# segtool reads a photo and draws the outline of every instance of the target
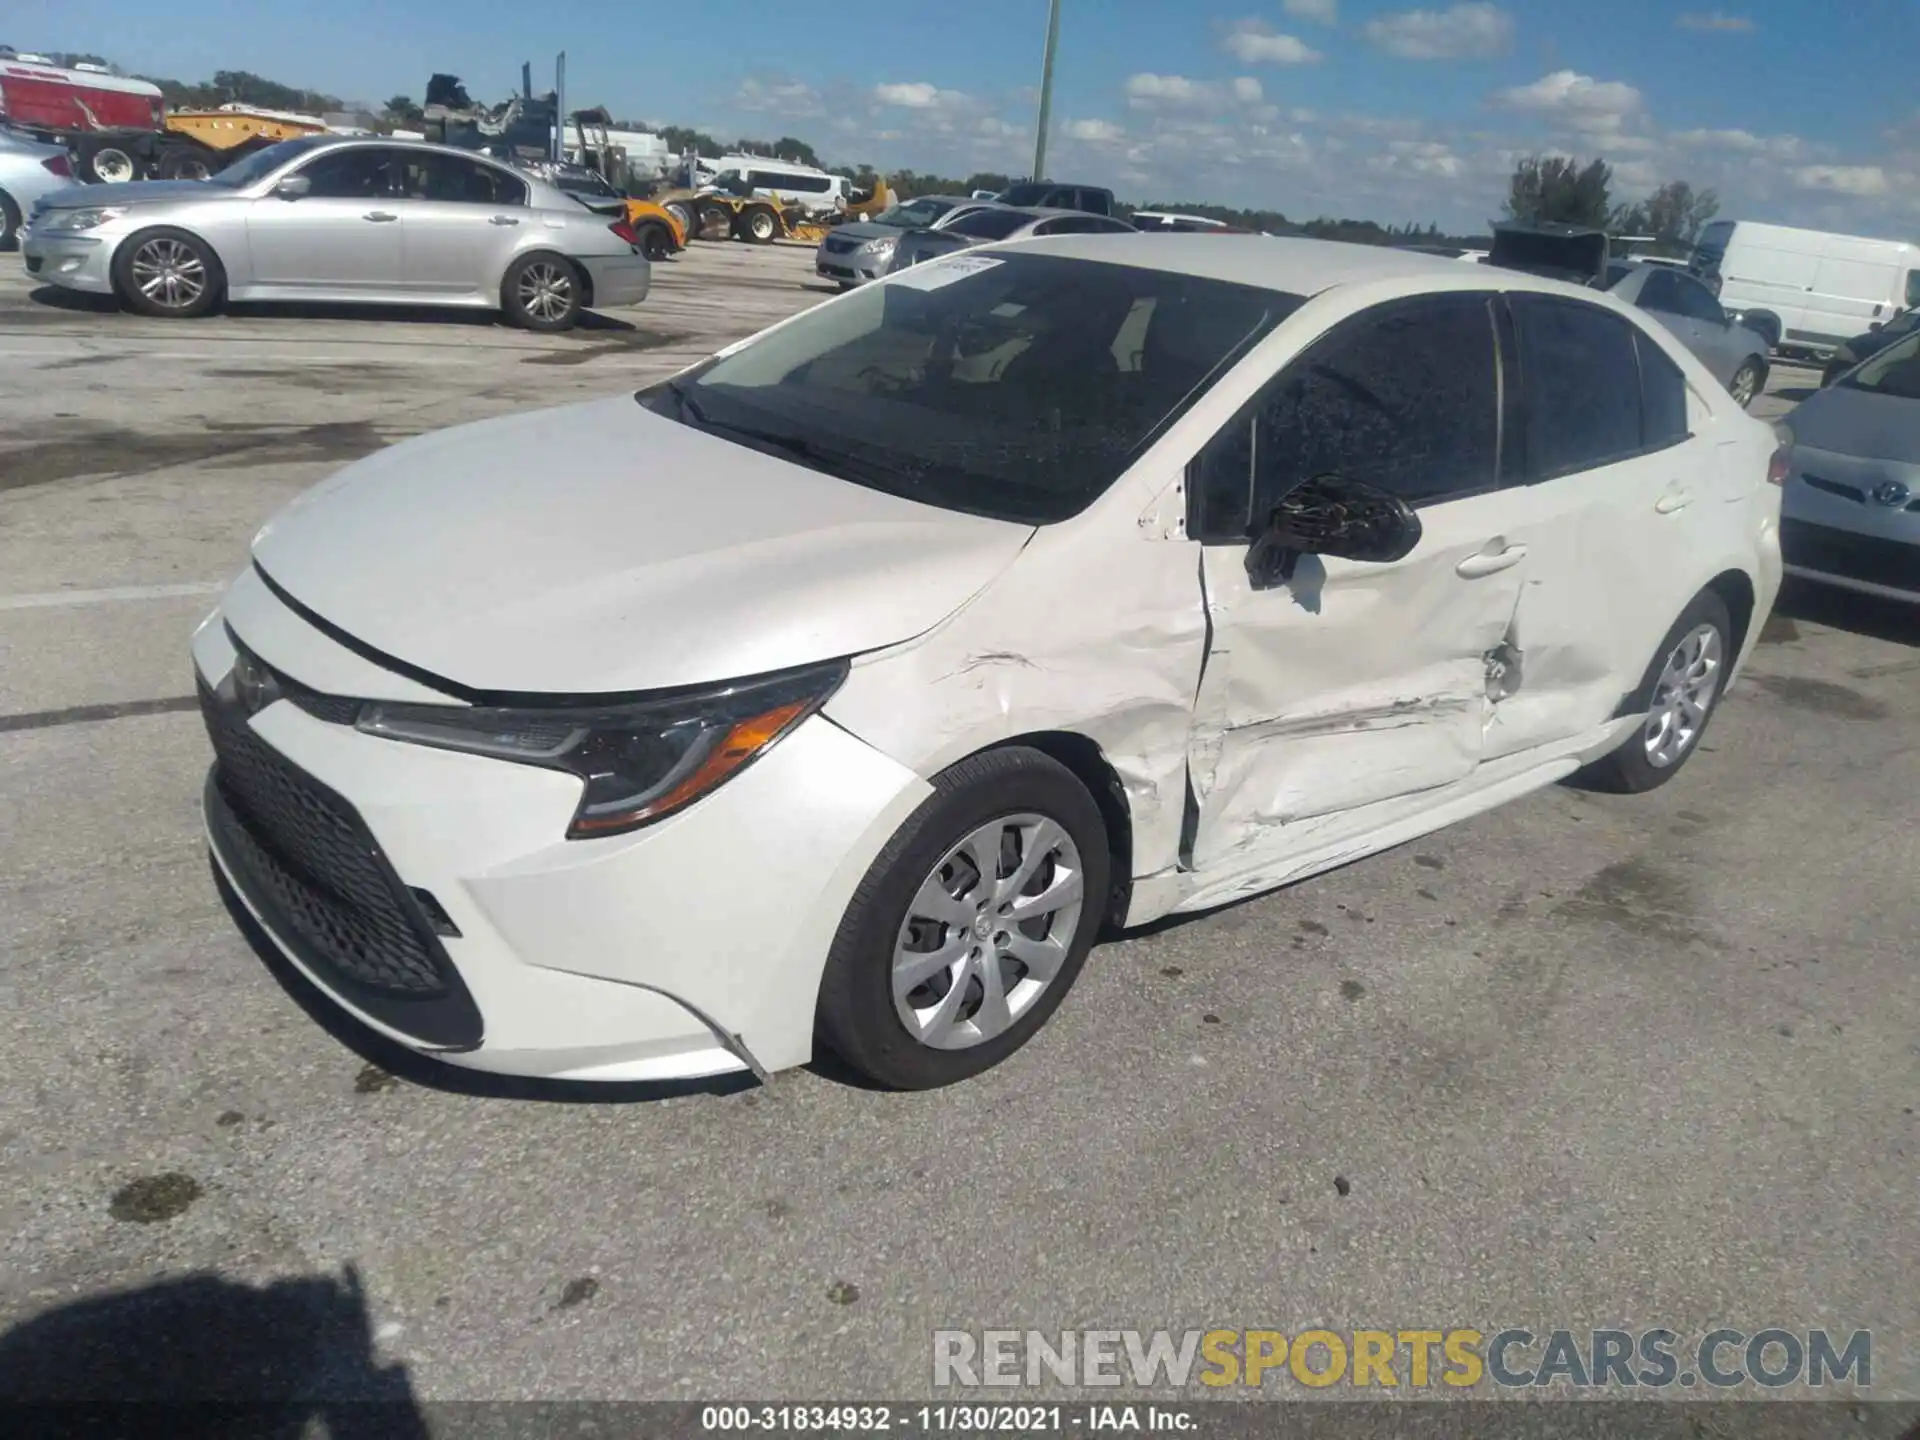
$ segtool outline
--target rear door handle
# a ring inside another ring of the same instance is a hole
[[[367,213],[363,218],[371,222],[389,222],[396,221],[399,217],[392,213],[375,211]]]
[[[1491,552],[1484,550],[1468,557],[1456,565],[1456,574],[1464,578],[1478,578],[1500,572],[1516,564],[1526,556],[1528,548],[1523,545],[1507,545],[1503,550]]]
[[[1656,502],[1655,509],[1660,514],[1673,514],[1687,507],[1692,501],[1692,495],[1683,491],[1671,491],[1664,495]]]
[[[517,218],[501,215],[497,215],[491,218],[490,223],[497,226],[513,226],[519,223]]]

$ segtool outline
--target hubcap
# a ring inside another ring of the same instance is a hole
[[[119,150],[107,149],[96,152],[92,165],[95,174],[102,183],[122,183],[132,180],[135,175],[134,166],[130,156]]]
[[[567,314],[573,303],[574,282],[570,274],[557,265],[549,262],[539,262],[529,266],[522,272],[518,285],[518,294],[524,310],[539,319],[549,321],[561,319]]]
[[[911,1035],[932,1049],[969,1049],[1004,1033],[1030,1010],[1063,967],[1079,924],[1084,897],[1084,871],[1076,845],[1059,823],[1038,814],[1014,814],[983,824],[954,845],[926,878],[910,903],[895,946],[891,976],[895,1010]]]
[[[1648,762],[1657,769],[1674,765],[1694,746],[1705,723],[1720,681],[1722,666],[1722,642],[1719,630],[1711,624],[1697,625],[1668,656],[1656,686],[1643,737]]]
[[[131,268],[135,284],[147,299],[169,309],[186,308],[199,300],[206,288],[207,279],[204,264],[189,245],[177,239],[161,237],[146,241],[135,253]]]
[[[1736,375],[1732,389],[1732,397],[1743,407],[1751,402],[1757,387],[1757,372],[1751,367],[1745,367]]]

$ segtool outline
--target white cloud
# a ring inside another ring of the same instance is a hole
[[[1599,80],[1570,70],[1559,70],[1529,84],[1499,91],[1492,99],[1506,108],[1548,115],[1558,114],[1578,119],[1625,116],[1638,110],[1641,104],[1640,92],[1624,82]]]
[[[1249,18],[1233,22],[1222,41],[1223,48],[1245,64],[1268,63],[1286,65],[1311,64],[1323,59],[1323,55],[1295,37],[1276,32],[1271,25],[1259,19]]]
[[[756,112],[770,112],[789,117],[808,118],[824,114],[825,108],[820,94],[805,83],[790,79],[749,77],[741,81],[735,95],[735,104],[742,110]]]
[[[1515,27],[1511,16],[1491,3],[1464,3],[1445,10],[1414,10],[1384,15],[1368,22],[1362,31],[1368,40],[1397,57],[1414,60],[1441,60],[1486,57],[1505,53],[1512,48]]]
[[[1261,106],[1264,101],[1264,89],[1257,78],[1245,76],[1224,80],[1195,80],[1185,76],[1136,73],[1125,82],[1125,92],[1130,106],[1137,109],[1225,110],[1237,106]]]
[[[1701,32],[1751,33],[1755,28],[1755,22],[1749,18],[1716,11],[1708,13],[1688,12],[1677,15],[1675,23],[1678,28]]]
[[[1064,135],[1069,139],[1095,144],[1114,144],[1122,140],[1125,133],[1122,128],[1113,122],[1102,119],[1093,118],[1070,120],[1063,129]]]
[[[927,82],[880,83],[873,88],[873,98],[883,104],[910,109],[926,109],[938,106],[964,103],[967,98],[963,92],[941,89]]]
[[[1404,174],[1455,179],[1465,170],[1464,162],[1445,144],[1433,141],[1395,141],[1389,143],[1385,152],[1368,157],[1367,167],[1379,173]]]
[[[1327,26],[1338,25],[1338,0],[1282,0],[1282,8],[1286,14],[1295,18]]]
[[[1824,191],[1855,198],[1874,198],[1886,195],[1891,187],[1887,171],[1881,165],[1813,165],[1800,167],[1791,172],[1791,179],[1802,188],[1814,191]]]

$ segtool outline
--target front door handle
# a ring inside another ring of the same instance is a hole
[[[371,222],[389,222],[396,221],[399,217],[394,213],[376,211],[367,213],[363,218]]]
[[[497,215],[491,218],[490,223],[497,226],[513,226],[519,223],[518,219],[513,217],[501,215]]]
[[[1670,491],[1657,501],[1655,506],[1656,512],[1664,515],[1675,513],[1687,507],[1692,501],[1692,495],[1683,491]]]
[[[1527,548],[1523,545],[1507,545],[1504,549],[1497,551],[1482,551],[1468,557],[1456,565],[1456,574],[1464,578],[1478,578],[1500,572],[1516,564],[1526,556]]]

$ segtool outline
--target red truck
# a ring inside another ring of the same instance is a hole
[[[166,110],[160,89],[145,81],[112,75],[101,68],[68,69],[19,55],[0,54],[0,122],[44,141],[66,145],[73,154],[81,178],[110,182],[142,178],[148,171],[164,137]]]

